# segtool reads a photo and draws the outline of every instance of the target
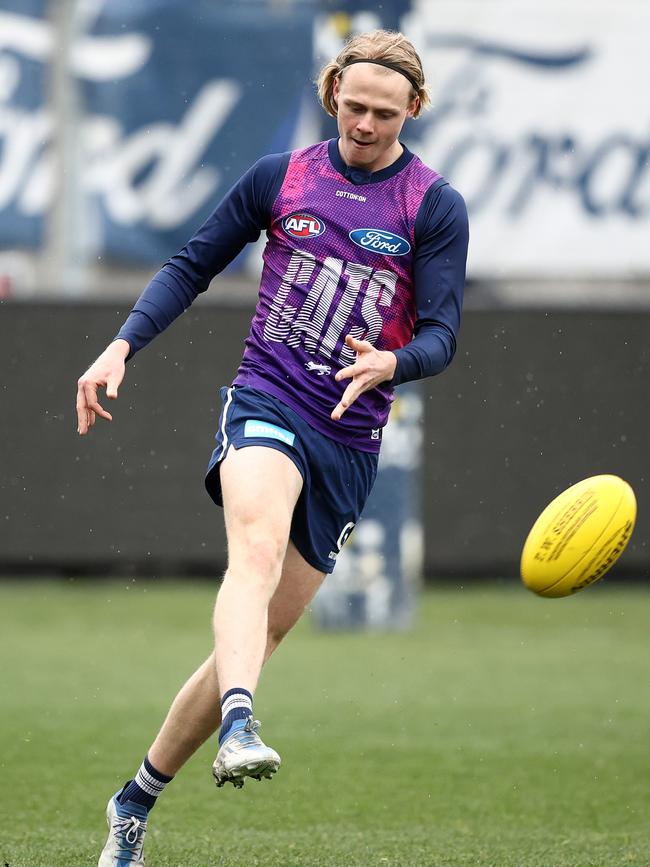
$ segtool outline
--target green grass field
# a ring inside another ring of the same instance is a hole
[[[248,782],[242,791],[214,788],[210,772],[215,745],[207,744],[168,788],[151,817],[146,849],[148,867],[211,867],[215,865],[339,867],[358,865],[490,865],[494,867],[650,865],[650,593],[641,589],[617,589],[614,580],[567,600],[542,600],[515,586],[433,591],[424,595],[416,628],[408,634],[322,634],[305,620],[266,668],[255,704],[267,740],[283,755],[283,767],[273,782]],[[124,581],[120,583],[0,583],[0,692],[0,864],[16,867],[76,867],[95,864],[105,838],[105,801],[138,766],[178,685],[209,650],[212,588],[198,583],[156,584]]]

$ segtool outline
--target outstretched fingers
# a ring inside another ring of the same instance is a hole
[[[331,414],[331,418],[336,421],[339,421],[346,410],[353,404],[364,389],[360,388],[358,383],[353,381],[346,388],[339,402]]]
[[[350,379],[351,381],[347,386],[339,402],[331,413],[331,418],[338,422],[344,413],[358,398],[361,394],[383,382],[392,379],[395,371],[397,360],[395,354],[389,351],[378,351],[369,341],[359,340],[347,334],[345,341],[346,345],[357,353],[355,362],[337,372],[335,379],[339,381]]]

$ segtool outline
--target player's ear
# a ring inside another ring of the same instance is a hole
[[[340,79],[338,75],[333,78],[332,85],[332,103],[338,110],[338,98],[340,91]]]
[[[413,118],[418,112],[420,105],[420,101],[419,96],[416,96],[409,104],[406,115],[409,118]]]

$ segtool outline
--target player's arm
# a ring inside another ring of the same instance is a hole
[[[449,365],[456,351],[456,338],[460,325],[465,279],[469,234],[467,211],[462,196],[447,183],[437,188],[434,186],[423,199],[415,224],[416,253],[414,259],[414,277],[416,316],[413,339],[403,347],[394,351],[397,361],[396,370],[391,384],[395,385],[439,374]]]
[[[415,223],[416,252],[414,259],[414,278],[416,309],[416,318],[413,340],[402,348],[394,351],[379,351],[367,341],[358,341],[348,335],[345,343],[357,353],[355,362],[336,374],[337,381],[350,380],[340,400],[330,416],[338,421],[345,411],[362,393],[388,380],[394,385],[438,374],[451,362],[456,348],[456,335],[460,324],[469,233],[466,207],[461,196],[448,184],[431,189],[424,198]]]
[[[233,186],[208,219],[180,252],[166,262],[145,288],[115,339],[78,381],[77,401],[78,433],[85,435],[95,422],[97,416],[109,420],[113,417],[98,403],[97,392],[102,387],[107,388],[107,397],[114,400],[125,372],[125,362],[166,328],[189,307],[199,294],[207,289],[212,279],[234,260],[248,242],[257,241],[262,230],[269,225],[271,208],[283,181],[290,154],[278,154],[262,158]]]

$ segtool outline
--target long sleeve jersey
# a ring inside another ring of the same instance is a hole
[[[378,452],[395,385],[442,372],[454,356],[461,312],[468,241],[467,213],[462,197],[439,175],[406,148],[395,163],[373,174],[343,163],[336,139],[293,152],[261,158],[233,187],[186,246],[160,269],[143,292],[118,335],[130,344],[130,357],[170,324],[250,242],[256,241],[265,229],[267,236],[258,302],[234,384],[256,387],[286,403],[324,435],[363,451]],[[335,381],[336,371],[354,362],[354,354],[344,342],[347,333],[397,355],[395,378],[363,393],[337,423],[329,417],[348,383]]]

